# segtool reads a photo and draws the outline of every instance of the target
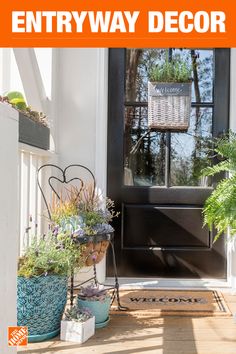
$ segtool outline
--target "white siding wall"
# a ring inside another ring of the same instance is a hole
[[[30,244],[32,237],[36,236],[40,237],[48,231],[48,215],[42,195],[38,187],[37,178],[37,172],[39,167],[50,162],[54,155],[53,153],[24,144],[19,143],[19,193],[20,197],[19,206],[19,254],[22,255],[26,247]],[[39,175],[39,182],[43,189],[47,202],[50,203],[50,197],[51,195],[47,180],[51,172],[51,168],[47,168],[47,171],[42,170]]]
[[[59,164],[64,165],[76,162],[87,165],[90,169],[94,170],[95,166],[95,133],[96,123],[95,119],[96,107],[95,105],[96,101],[96,49],[60,49],[58,52],[58,85],[57,90],[56,105],[58,109],[57,115],[58,121],[58,130],[57,151],[59,155]]]
[[[8,348],[7,337],[7,326],[16,326],[16,281],[17,267],[18,245],[18,156],[18,115],[16,111],[6,105],[0,104],[0,165],[1,169],[0,182],[0,353],[16,353],[16,348],[12,347]]]

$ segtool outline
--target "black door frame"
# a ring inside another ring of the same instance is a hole
[[[213,188],[190,187],[192,188],[181,187],[175,188],[158,187],[126,186],[123,183],[123,169],[124,163],[123,159],[124,137],[124,119],[125,97],[125,49],[114,48],[109,50],[108,105],[108,134],[107,157],[107,195],[114,200],[118,211],[122,212],[122,204],[126,203],[139,204],[166,204],[166,199],[168,199],[168,204],[175,204],[192,205],[192,196],[196,188],[197,194],[193,204],[197,206],[202,206],[202,200],[206,200]],[[213,136],[216,136],[227,129],[229,124],[229,101],[230,79],[230,49],[221,49],[215,49],[215,74],[214,85]],[[122,244],[122,239],[121,235],[122,231],[121,218],[114,221],[115,231],[115,242],[117,258],[119,267]],[[220,240],[219,244],[213,247],[220,247]],[[196,103],[191,106],[196,106]]]

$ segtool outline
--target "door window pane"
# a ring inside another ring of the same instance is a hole
[[[165,55],[165,49],[126,49],[126,83],[125,98],[126,102],[147,102],[148,98],[148,73],[151,67],[155,66],[159,62],[164,61]]]
[[[213,73],[214,67],[214,50],[192,50],[190,51],[193,68],[193,72],[192,95],[192,101],[197,103],[204,102],[213,102],[213,81],[214,77]]]
[[[207,154],[207,147],[212,136],[213,104],[214,56],[214,49],[126,49],[125,105],[124,150],[124,185],[152,186],[211,186],[211,178],[200,178],[200,170],[211,162]],[[148,79],[148,73],[151,67],[172,58],[178,58],[189,62],[192,68],[192,107],[190,122],[190,126],[187,132],[171,133],[170,144],[166,132],[150,130],[147,123]]]
[[[148,92],[147,88],[148,78],[148,73],[150,68],[164,62],[167,56],[167,51],[171,55],[173,59],[179,58],[188,62],[192,67],[192,75],[193,79],[192,88],[192,102],[213,102],[213,66],[214,51],[210,49],[204,50],[206,49],[171,49],[171,51],[167,49],[126,49],[126,79],[125,102],[147,102],[148,98]]]
[[[209,178],[200,176],[201,169],[211,164],[211,158],[208,156],[207,152],[212,136],[212,108],[193,108],[191,112],[190,125],[187,133],[171,133],[171,159],[170,178],[172,186],[208,186],[211,182]]]
[[[124,144],[125,156],[124,161],[125,165],[124,174],[124,185],[131,185],[146,186],[157,185],[165,185],[165,155],[166,137],[165,133],[155,132],[150,132],[147,126],[147,107],[132,107],[126,107],[125,114],[125,135]]]

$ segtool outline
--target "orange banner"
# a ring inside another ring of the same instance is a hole
[[[232,0],[150,0],[136,1],[132,0],[69,0],[65,1],[43,0],[20,0],[1,3],[0,22],[1,37],[0,42],[0,47],[135,47],[220,47],[236,47],[236,6]]]

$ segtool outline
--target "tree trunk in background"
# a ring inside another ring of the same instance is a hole
[[[197,150],[198,152],[201,146],[200,135],[199,133],[201,130],[200,107],[196,107],[195,110],[195,118],[196,116],[194,131],[194,143],[195,147],[194,148],[192,157],[193,161],[193,177],[198,175],[198,165]],[[199,84],[199,80],[197,66],[197,55],[195,50],[191,50],[191,57],[192,63],[193,77],[195,97],[196,103],[200,103],[201,102],[201,98]]]
[[[127,58],[126,56],[126,82],[125,101],[130,102],[135,102],[137,93],[137,73],[138,63],[140,58],[142,54],[142,49],[130,49],[126,51]],[[125,133],[124,140],[125,138],[124,152],[126,159],[126,166],[132,169],[132,156],[130,156],[130,152],[132,148],[131,134],[132,128],[132,121],[136,114],[136,110],[135,107],[127,107],[125,117]],[[141,117],[138,118],[141,119]]]

